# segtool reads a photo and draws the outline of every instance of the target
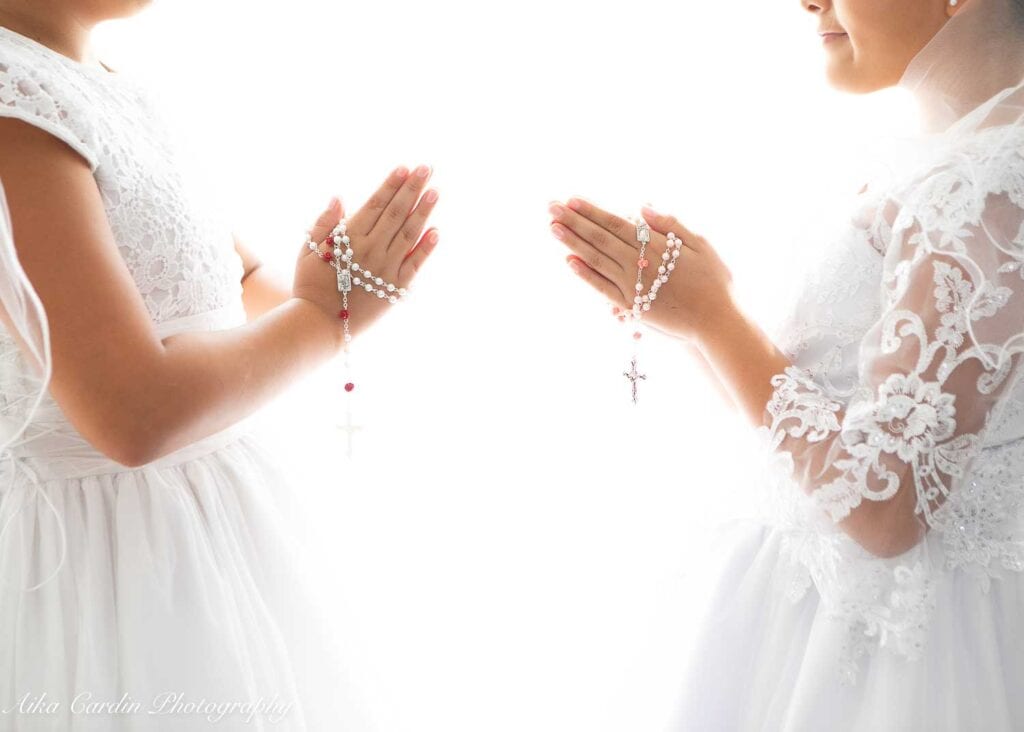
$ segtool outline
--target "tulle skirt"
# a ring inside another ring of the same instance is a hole
[[[699,732],[728,731],[930,732],[974,730],[992,732],[1024,730],[1024,575],[1018,572],[994,581],[986,594],[976,580],[960,572],[941,573],[936,594],[936,607],[923,657],[912,661],[882,646],[859,660],[859,673],[854,683],[844,683],[839,664],[847,626],[827,615],[813,586],[796,602],[785,595],[788,573],[781,563],[779,531],[749,519],[725,524],[714,542],[720,561],[703,576],[707,593],[672,729]]]
[[[314,590],[295,531],[301,516],[288,494],[295,489],[260,431],[242,424],[146,466],[71,477],[45,477],[36,485],[18,476],[0,499],[0,525],[9,523],[0,550],[0,730],[137,732],[216,730],[307,732],[343,729],[346,716],[340,643]],[[65,561],[51,581],[32,591],[23,590],[45,579],[61,561],[60,517],[68,540]]]

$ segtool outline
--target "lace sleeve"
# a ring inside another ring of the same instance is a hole
[[[88,97],[67,78],[63,78],[50,64],[35,65],[19,56],[17,50],[0,43],[0,116],[18,119],[39,128],[66,143],[87,161],[91,170],[95,171],[99,164],[93,132],[88,113],[89,105]]]
[[[884,261],[880,291],[881,315],[863,337],[858,352],[858,388],[845,401],[836,398],[805,369],[793,365],[771,378],[773,391],[765,409],[763,427],[773,451],[788,454],[792,477],[831,521],[843,524],[866,510],[885,536],[871,541],[853,535],[869,552],[888,557],[920,542],[945,499],[958,488],[982,442],[983,434],[1018,374],[1024,337],[1024,173],[1020,157],[1010,164],[993,165],[983,173],[946,167],[925,177],[901,203]]]

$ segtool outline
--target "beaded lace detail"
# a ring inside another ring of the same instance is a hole
[[[984,135],[999,133],[997,127],[970,138],[954,155],[899,186],[867,196],[810,278],[781,331],[780,347],[794,363],[770,379],[773,390],[757,433],[770,478],[762,496],[764,517],[780,530],[790,598],[797,600],[814,585],[828,614],[847,628],[847,642],[838,668],[846,682],[856,684],[861,658],[882,647],[912,659],[920,656],[927,639],[939,573],[960,571],[976,579],[977,592],[988,592],[993,582],[1024,571],[1024,388],[1019,375],[1024,328],[1024,144],[998,160],[984,158]],[[922,528],[917,544],[897,557],[874,555],[841,530],[839,523],[865,502],[890,503],[891,510],[911,510]],[[911,491],[912,501],[892,500]]]

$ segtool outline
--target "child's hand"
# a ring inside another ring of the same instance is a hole
[[[427,166],[422,166],[411,173],[403,167],[395,170],[366,204],[349,219],[347,231],[354,254],[353,258],[361,267],[397,287],[408,288],[420,268],[439,240],[436,228],[425,229],[427,220],[437,201],[437,191],[423,191],[432,173]],[[311,301],[336,321],[339,335],[343,327],[339,314],[342,307],[335,269],[304,244],[297,263],[292,296]],[[354,287],[349,296],[349,328],[353,336],[365,329],[392,305],[359,287]],[[341,203],[334,198],[310,232],[313,242],[322,242],[344,214]]]
[[[645,253],[648,264],[642,277],[643,293],[647,293],[661,266],[668,266],[662,257],[667,248],[667,234],[671,232],[682,240],[683,245],[667,282],[660,290],[649,311],[643,313],[643,322],[671,335],[699,341],[702,336],[711,331],[732,306],[731,273],[708,242],[685,227],[674,218],[644,208],[643,215],[651,230],[651,238]],[[578,274],[619,308],[628,310],[633,307],[636,291],[639,251],[635,224],[575,197],[566,204],[551,203],[552,233],[573,252],[566,259]]]

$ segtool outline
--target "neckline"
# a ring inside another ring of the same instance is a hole
[[[0,25],[0,33],[6,34],[17,42],[48,55],[55,57],[61,62],[83,73],[100,78],[106,78],[115,79],[120,78],[120,74],[111,70],[101,61],[97,59],[103,68],[94,67],[78,61],[8,27]]]

